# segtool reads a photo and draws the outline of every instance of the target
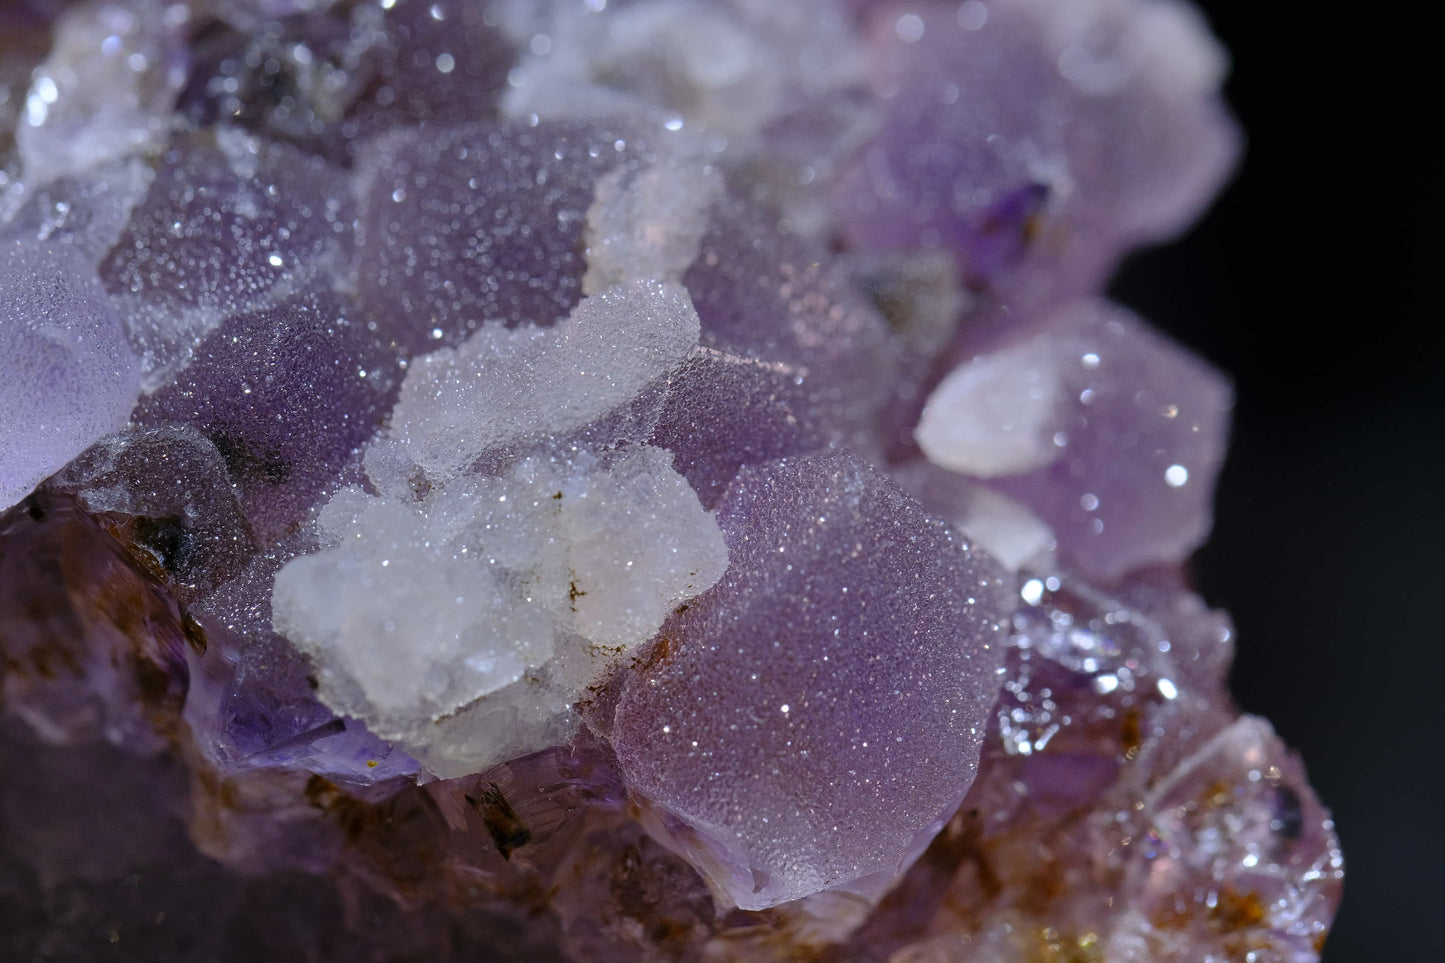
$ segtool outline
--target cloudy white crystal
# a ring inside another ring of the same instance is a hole
[[[713,585],[727,566],[727,550],[717,526],[663,450],[639,447],[600,462],[595,456],[567,462],[528,457],[499,478],[463,477],[410,503],[349,488],[337,494],[322,511],[318,526],[329,547],[291,562],[278,574],[273,599],[275,627],[313,657],[320,671],[321,695],[335,710],[362,718],[378,733],[426,756],[439,771],[485,765],[464,747],[475,737],[440,738],[430,725],[548,665],[559,646],[573,653],[571,664],[548,671],[564,676],[535,728],[547,732],[601,670],[654,634],[671,608]],[[524,731],[495,734],[490,738],[526,741]]]
[[[930,396],[915,434],[928,459],[944,467],[983,478],[1017,474],[1045,466],[1057,457],[1060,449],[1051,442],[1061,388],[1057,364],[1047,344],[1029,342],[977,357],[954,370]]]
[[[152,0],[123,3],[93,0],[70,7],[59,19],[51,54],[36,70],[16,136],[28,181],[39,183],[80,173],[103,162],[158,148],[169,132],[169,113],[187,74],[180,34],[188,16],[184,6]]]
[[[586,426],[636,396],[646,385],[685,359],[698,342],[699,322],[686,291],[676,283],[642,282],[609,288],[580,302],[569,317],[552,329],[486,327],[455,349],[441,349],[414,362],[392,416],[392,435],[404,441],[413,460],[435,479],[451,477],[488,450]]]
[[[512,73],[501,104],[506,115],[520,119],[533,115],[548,119],[590,117],[602,114],[643,113],[672,129],[711,134],[720,146],[730,139],[748,140],[788,109],[800,95],[817,95],[857,81],[862,71],[862,56],[837,4],[808,0],[784,4],[743,0],[707,4],[693,0],[650,0],[602,10],[567,1],[539,3],[513,1],[499,4],[503,26],[530,51]]]
[[[658,164],[636,172],[623,166],[600,180],[596,189],[596,200],[588,212],[586,233],[588,270],[582,283],[585,294],[596,294],[614,285],[651,278],[677,282],[696,258],[707,222],[707,209],[722,192],[722,178],[714,168],[684,163]]]

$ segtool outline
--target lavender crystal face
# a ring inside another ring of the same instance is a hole
[[[1205,364],[1146,328],[1128,312],[1102,302],[1072,302],[1045,315],[1042,332],[1028,341],[972,359],[951,372],[928,399],[915,435],[929,461],[955,474],[989,480],[997,491],[1027,507],[1053,531],[1061,563],[1089,574],[1108,579],[1154,562],[1184,558],[1209,531],[1210,494],[1222,457],[1231,393],[1227,382]]]
[[[983,715],[994,699],[1002,646],[1003,581],[992,560],[972,550],[888,481],[849,456],[784,459],[741,471],[716,510],[730,543],[730,575],[661,628],[664,650],[625,685],[611,736],[628,784],[687,823],[691,844],[719,886],[742,908],[757,909],[828,888],[876,889],[890,880],[957,803],[974,775]]]
[[[101,277],[124,318],[145,365],[148,392],[166,386],[190,360],[198,342],[231,316],[271,307],[312,285],[329,288],[331,277],[318,278],[316,273],[350,247],[351,199],[327,163],[286,146],[264,142],[230,127],[175,137],[155,165],[154,181],[100,268]]]
[[[572,123],[532,127],[482,126],[393,130],[367,143],[357,163],[361,237],[356,264],[358,294],[380,316],[416,323],[398,334],[403,345],[419,352],[457,344],[487,323],[549,325],[567,314],[581,298],[586,267],[583,235],[599,179],[637,161],[638,147],[628,147],[627,129],[612,131]]]
[[[864,19],[871,85],[889,104],[882,134],[859,152],[837,182],[837,209],[852,238],[867,248],[926,247],[951,251],[969,276],[1007,287],[1026,282],[1037,291],[1011,290],[1013,298],[1028,302],[1091,288],[1130,245],[1173,234],[1189,222],[1230,169],[1237,149],[1234,131],[1216,96],[1226,60],[1190,7],[1174,2],[1061,4],[1047,0],[1004,3],[877,4]]]
[[[1235,641],[1229,622],[1187,589],[1187,555],[1206,538],[1232,398],[1227,378],[1100,294],[1120,256],[1188,226],[1231,169],[1239,141],[1218,93],[1226,59],[1195,12],[1175,0],[828,2],[284,0],[94,0],[0,24],[0,211],[0,762],[13,777],[0,782],[0,956],[106,959],[794,959],[930,961],[1317,959],[1339,898],[1343,867],[1330,818],[1266,720],[1238,714],[1223,685]]]
[[[0,427],[0,504],[12,505],[49,475],[106,433],[123,426],[139,392],[139,366],[126,341],[124,330],[95,273],[73,249],[18,240],[0,240],[0,351],[5,369],[0,379],[0,409],[6,413]]]

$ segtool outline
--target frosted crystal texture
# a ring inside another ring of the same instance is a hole
[[[829,447],[841,437],[841,428],[829,424],[828,411],[819,411],[802,380],[790,366],[765,362],[714,350],[699,350],[669,377],[664,402],[651,435],[651,442],[674,451],[677,470],[686,477],[705,505],[713,508],[741,466]]]
[[[535,726],[546,736],[606,664],[653,636],[672,607],[713,585],[727,566],[728,552],[716,525],[661,449],[639,448],[620,454],[601,465],[525,459],[502,478],[463,477],[411,504],[347,488],[328,503],[320,518],[329,549],[291,562],[278,576],[273,601],[277,628],[312,654],[320,670],[321,696],[336,709],[366,720],[379,734],[397,740],[442,773],[473,771],[500,758],[476,758],[464,733],[447,732],[438,740],[436,722],[546,666],[574,634],[588,645],[579,676],[560,682],[551,709]],[[533,695],[522,685],[461,718],[479,714],[486,725],[498,703]],[[511,738],[526,745],[525,726]]]
[[[145,196],[153,177],[152,168],[139,158],[131,157],[103,164],[80,174],[59,178],[27,191],[8,223],[0,229],[7,236],[75,246],[93,266],[98,266],[126,228],[133,210]]]
[[[890,342],[888,324],[822,244],[796,234],[773,235],[770,245],[755,242],[776,228],[777,210],[734,197],[714,207],[696,259],[683,279],[697,309],[702,327],[702,345],[729,355],[762,363],[800,387],[816,417],[857,449],[866,451],[877,444],[873,434],[877,414],[898,372],[899,347]]]
[[[617,164],[617,143],[589,151],[590,137],[536,135],[554,146],[546,165],[576,154],[583,180],[564,163],[554,189],[535,198],[546,206],[570,204],[565,193],[587,183],[595,195],[585,209],[586,263],[583,298],[555,326],[538,326],[552,317],[491,318],[460,344],[412,359],[388,426],[366,453],[365,469],[380,498],[350,488],[329,501],[320,518],[330,549],[291,562],[278,576],[273,601],[276,627],[308,651],[320,667],[321,697],[335,709],[360,717],[444,774],[460,774],[563,737],[573,702],[620,656],[651,638],[672,606],[712,586],[729,563],[718,529],[664,449],[642,447],[606,454],[607,447],[646,435],[608,417],[634,403],[687,359],[699,343],[699,320],[680,278],[695,256],[720,181],[716,171],[679,160],[664,168],[615,167],[598,179],[600,155]],[[401,204],[410,190],[422,211],[437,211],[459,186],[422,177],[378,203]],[[482,165],[500,142],[465,128],[431,145]],[[507,209],[470,207],[482,252],[505,249]],[[549,453],[553,438],[579,432],[598,454]],[[482,466],[541,446],[497,478]],[[367,222],[399,244],[401,222]],[[379,169],[361,174],[362,190],[375,198]],[[374,305],[392,292],[364,285],[363,297]],[[468,192],[489,170],[465,166]],[[564,206],[552,224],[565,224],[578,208]],[[422,296],[456,290],[448,283],[422,289]],[[540,186],[553,179],[541,165],[532,179]],[[410,168],[385,166],[393,178]],[[492,182],[511,191],[515,178]],[[538,140],[524,135],[523,152]]]
[[[488,327],[456,349],[444,348],[422,358],[411,367],[392,417],[391,434],[405,443],[410,457],[436,479],[452,476],[490,449],[581,428],[637,396],[646,385],[686,358],[698,341],[698,319],[685,290],[680,285],[645,281],[607,289],[580,302],[570,315],[553,329]]]
[[[528,44],[529,51],[512,74],[501,106],[510,117],[576,118],[640,112],[664,123],[669,130],[686,130],[746,142],[801,98],[816,97],[857,80],[862,62],[843,13],[836,4],[806,0],[784,5],[741,0],[702,4],[693,0],[647,0],[607,12],[603,6],[558,0],[536,3],[505,0],[497,5],[498,19],[515,39]],[[539,34],[548,38],[544,44],[529,42]]]
[[[189,16],[185,6],[153,0],[128,2],[93,0],[71,6],[58,20],[50,56],[35,70],[16,137],[28,181],[39,183],[77,174],[106,161],[163,147],[170,130],[170,111],[187,74],[187,55],[182,36]]]
[[[1149,563],[1182,560],[1209,531],[1212,487],[1223,457],[1232,392],[1227,381],[1206,364],[1147,328],[1131,313],[1100,301],[1079,301],[1060,307],[1041,322],[1045,331],[1027,342],[972,359],[948,375],[928,400],[916,435],[929,460],[946,468],[993,481],[998,490],[1028,507],[1055,532],[1061,561],[1097,576],[1112,577]]]
[[[993,561],[971,549],[879,473],[849,455],[831,455],[774,462],[742,470],[717,511],[733,557],[724,580],[663,627],[661,652],[625,687],[612,736],[628,784],[685,823],[678,842],[730,901],[757,910],[829,887],[875,892],[897,873],[953,810],[974,777],[985,715],[995,696],[1003,649],[1004,584]]]
[[[1205,363],[1146,327],[1128,311],[1100,301],[1080,301],[1055,310],[1043,323],[1045,330],[1027,343],[970,360],[945,379],[923,410],[918,439],[933,462],[980,477],[992,477],[999,491],[1031,508],[1055,533],[1062,562],[1108,578],[1152,562],[1180,560],[1208,536],[1214,481],[1221,464],[1233,395],[1226,379]],[[977,454],[977,437],[1007,437],[1004,451],[1026,448],[1031,458],[1004,471]],[[1002,409],[990,402],[989,390],[1006,385],[1028,386],[1025,402]]]
[[[272,307],[230,315],[194,347],[191,363],[164,387],[140,401],[134,420],[146,426],[186,425],[201,431],[219,450],[237,486],[248,517],[265,544],[272,544],[305,523],[314,504],[337,488],[342,468],[355,461],[355,451],[376,432],[394,403],[401,379],[400,363],[376,324],[347,298],[323,290],[292,297]]]
[[[163,157],[146,198],[132,215],[127,229],[99,270],[125,321],[145,367],[147,391],[156,390],[188,363],[199,340],[231,315],[264,309],[302,291],[325,268],[336,269],[350,248],[352,216],[345,178],[321,159],[281,145],[264,142],[230,127],[177,136]]]
[[[0,239],[0,505],[8,507],[97,439],[125,424],[139,392],[140,368],[126,341],[125,332],[94,271],[74,248]]]
[[[584,293],[595,294],[612,285],[655,277],[678,282],[696,257],[707,220],[706,212],[722,189],[721,177],[715,169],[683,163],[657,165],[635,172],[622,167],[601,178],[596,187],[596,198],[588,213],[586,234],[588,270],[583,280]]]
[[[1078,3],[1027,0],[1004,4],[871,4],[866,14],[871,83],[888,104],[886,126],[836,182],[836,209],[852,239],[870,249],[950,249],[972,279],[1002,287],[1026,302],[1057,296],[1097,282],[1128,245],[1171,235],[1189,222],[1227,174],[1238,151],[1237,134],[1216,98],[1227,60],[1192,8],[1172,0],[1090,0]]]
[[[1183,227],[1231,167],[1238,139],[1217,94],[1225,60],[1190,8],[1173,0],[608,0],[25,0],[0,15],[0,485],[0,630],[0,959],[94,958],[99,932],[113,955],[169,963],[279,959],[781,960],[1315,960],[1339,899],[1342,865],[1332,825],[1295,760],[1263,721],[1239,715],[1224,686],[1235,639],[1227,619],[1189,592],[1185,556],[1205,533],[1230,396],[1222,377],[1098,295],[1120,255]]]
[[[584,235],[598,180],[649,156],[647,144],[625,125],[610,129],[572,123],[506,127],[470,125],[435,130],[397,130],[370,141],[358,162],[361,237],[356,270],[358,295],[380,316],[406,320],[398,341],[412,351],[429,351],[441,344],[454,346],[489,322],[548,326],[568,314],[581,298],[587,266]]]

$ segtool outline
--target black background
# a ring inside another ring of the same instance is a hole
[[[1285,740],[1302,753],[1315,788],[1334,814],[1348,865],[1343,907],[1323,957],[1326,963],[1445,960],[1445,806],[1440,749],[1445,733],[1440,686],[1445,677],[1445,511],[1437,496],[1445,479],[1445,378],[1441,362],[1445,331],[1439,275],[1445,177],[1430,136],[1442,121],[1440,65],[1445,52],[1409,8],[1369,4],[1287,5],[1255,2],[1202,4],[1234,60],[1227,94],[1249,137],[1243,167],[1211,213],[1180,242],[1133,257],[1113,286],[1113,294],[1232,374],[1238,394],[1232,447],[1219,487],[1214,534],[1194,560],[1198,586],[1209,601],[1233,612],[1239,649],[1231,685],[1243,709],[1269,717]]]

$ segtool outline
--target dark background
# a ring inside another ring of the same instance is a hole
[[[1238,393],[1231,451],[1219,486],[1214,534],[1194,560],[1198,586],[1210,602],[1233,612],[1239,649],[1231,685],[1244,710],[1267,716],[1305,759],[1313,785],[1334,814],[1348,864],[1344,903],[1324,963],[1445,960],[1445,936],[1437,922],[1445,908],[1445,777],[1439,752],[1445,733],[1440,684],[1445,678],[1445,509],[1437,497],[1445,477],[1444,309],[1439,284],[1445,172],[1427,137],[1441,120],[1439,60],[1428,31],[1397,10],[1369,5],[1308,6],[1255,3],[1202,3],[1234,61],[1228,96],[1249,137],[1243,167],[1212,212],[1180,242],[1133,257],[1113,287],[1114,294],[1233,375]]]

